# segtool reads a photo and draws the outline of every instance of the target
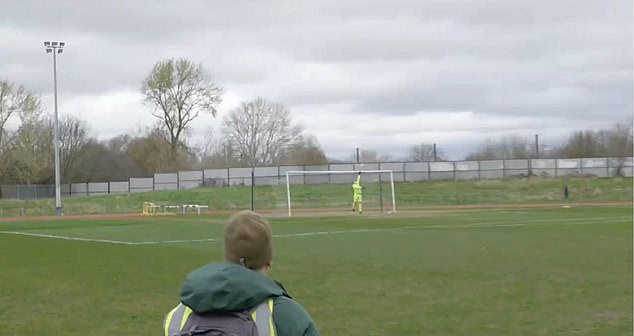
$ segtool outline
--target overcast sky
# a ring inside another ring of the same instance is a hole
[[[573,130],[606,128],[615,123],[632,123],[633,10],[631,0],[479,0],[457,1],[443,0],[195,1],[60,1],[0,0],[0,76],[41,93],[46,113],[52,113],[52,57],[44,52],[43,40],[65,41],[67,46],[58,61],[60,113],[76,115],[88,121],[93,134],[102,140],[153,123],[149,108],[143,105],[139,86],[156,61],[171,57],[185,57],[204,64],[226,90],[217,119],[203,116],[196,122],[191,141],[199,143],[210,128],[218,130],[223,116],[241,101],[260,96],[287,104],[309,134],[315,135],[330,158],[348,158],[356,147],[375,150],[399,159],[414,143],[434,142],[453,159],[459,159],[483,141],[511,134],[532,138],[537,133],[542,143],[556,145]]]

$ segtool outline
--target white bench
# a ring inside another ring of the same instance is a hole
[[[206,205],[189,204],[185,204],[183,205],[182,206],[182,210],[183,214],[187,214],[187,210],[196,210],[198,215],[202,214],[201,213],[201,209],[207,209],[210,207]]]

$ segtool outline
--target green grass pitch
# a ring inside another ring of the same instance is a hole
[[[310,312],[323,335],[632,335],[632,207],[559,207],[522,209],[415,211],[386,215],[271,218],[274,234],[274,277],[284,283],[289,291]],[[188,217],[40,221],[0,222],[0,318],[3,335],[159,335],[164,314],[177,303],[180,284],[187,272],[206,263],[222,259],[222,226],[227,217],[194,216]]]

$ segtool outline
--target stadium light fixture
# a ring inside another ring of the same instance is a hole
[[[59,139],[58,107],[57,82],[57,74],[56,57],[58,53],[62,53],[65,43],[63,42],[45,41],[44,44],[46,53],[53,53],[53,65],[54,87],[54,145],[55,167],[55,201],[56,215],[60,216],[63,215],[62,208],[61,190],[60,157],[59,146],[60,148]]]

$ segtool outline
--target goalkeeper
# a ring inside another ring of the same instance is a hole
[[[353,201],[352,210],[353,212],[358,211],[359,215],[363,213],[362,194],[362,192],[364,188],[361,184],[361,172],[359,172],[355,181],[354,181],[352,185],[353,193]]]

